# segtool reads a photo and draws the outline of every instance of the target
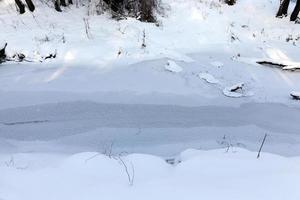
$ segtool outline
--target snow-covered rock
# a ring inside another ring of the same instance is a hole
[[[245,93],[245,91],[243,89],[245,85],[244,83],[239,83],[234,85],[233,85],[229,87],[224,88],[223,90],[223,94],[228,97],[237,98],[243,97],[245,96],[249,96],[249,94]]]
[[[300,100],[300,92],[296,92],[294,91],[290,93],[291,97],[296,100]]]

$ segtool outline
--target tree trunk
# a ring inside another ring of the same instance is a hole
[[[19,13],[21,14],[25,13],[25,5],[19,0],[15,0],[15,2],[17,6],[19,9]]]
[[[296,21],[297,18],[300,10],[300,0],[297,0],[297,2],[294,10],[291,16],[290,20],[292,21]]]
[[[281,3],[281,4],[278,11],[276,15],[276,17],[282,17],[287,16],[289,4],[290,2],[290,0],[283,0]]]
[[[55,10],[59,12],[63,12],[62,11],[60,7],[60,0],[54,0],[54,2]]]
[[[64,7],[68,6],[67,5],[66,0],[60,0],[60,5]]]
[[[35,10],[35,7],[32,1],[30,0],[25,0],[29,10],[32,12]]]
[[[112,0],[111,3],[111,9],[115,12],[121,14],[123,10],[122,11],[123,3],[124,3],[123,0]]]
[[[150,22],[152,23],[156,21],[154,17],[153,10],[155,6],[155,0],[140,0],[140,20],[146,22]]]

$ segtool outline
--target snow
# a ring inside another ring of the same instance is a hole
[[[182,67],[181,67],[173,61],[169,60],[165,66],[165,69],[170,72],[177,73],[181,72],[182,71],[183,71]]]
[[[198,75],[199,77],[200,78],[208,82],[208,83],[215,84],[219,83],[219,81],[210,74],[208,73],[201,73]]]
[[[197,199],[221,199],[229,200],[236,199],[263,200],[267,198],[274,200],[281,200],[287,198],[291,200],[298,200],[300,196],[298,188],[300,178],[299,171],[300,157],[290,159],[262,152],[261,159],[256,159],[256,153],[237,148],[227,151],[222,149],[207,151],[190,149],[183,152],[175,158],[175,165],[169,165],[162,158],[150,155],[134,154],[123,156],[108,156],[93,152],[82,153],[69,156],[42,154],[27,154],[1,155],[0,179],[0,195],[2,199],[19,200],[55,199],[59,200],[68,198],[75,199],[97,199],[101,198],[109,200],[128,199],[136,200],[141,199]],[[128,175],[121,161],[128,167]],[[132,185],[129,181],[128,176],[133,178]]]
[[[289,96],[299,96],[300,86],[300,75],[297,69],[299,65],[300,26],[290,23],[287,18],[279,19],[274,17],[279,0],[239,0],[235,6],[228,6],[217,0],[163,0],[164,13],[158,17],[158,24],[147,24],[131,18],[114,22],[108,13],[101,15],[88,15],[88,6],[65,8],[62,13],[57,13],[43,1],[36,1],[36,12],[22,15],[16,13],[13,0],[1,0],[0,5],[0,47],[8,42],[7,53],[11,58],[14,54],[25,54],[27,62],[7,62],[0,65],[0,200],[69,199],[221,199],[266,200],[299,199],[300,129],[300,104]],[[285,64],[285,70],[258,65],[258,60]],[[266,132],[268,136],[260,159],[256,159],[256,152]],[[44,61],[44,57],[55,53],[58,57]],[[174,160],[175,166],[165,163],[166,158]],[[178,156],[181,151],[191,148],[210,150],[186,150]],[[89,22],[90,30],[85,29],[84,22]],[[122,152],[129,152],[129,155],[117,156]],[[109,155],[102,155],[99,151]]]
[[[217,67],[223,67],[224,64],[221,62],[217,61],[213,61],[212,63],[211,61],[211,65]]]

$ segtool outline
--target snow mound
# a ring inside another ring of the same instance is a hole
[[[245,83],[241,82],[243,83],[239,83],[229,87],[224,88],[223,93],[225,96],[233,98],[237,98],[251,96],[254,94],[251,92],[246,92],[244,88],[245,84]]]
[[[219,83],[219,79],[218,81],[215,77],[208,73],[200,73],[198,74],[199,78],[200,78],[204,80],[209,83],[213,84],[217,84]]]
[[[175,73],[179,73],[183,71],[183,68],[173,61],[169,60],[165,66],[165,70],[171,72]]]

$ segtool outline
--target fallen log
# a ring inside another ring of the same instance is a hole
[[[281,62],[267,61],[258,61],[255,63],[265,66],[279,68],[283,70],[287,70],[291,71],[300,70],[300,63],[296,62],[289,62],[285,61]]]
[[[287,65],[281,63],[277,63],[269,61],[257,61],[257,63],[261,65],[270,66],[282,68],[286,67]]]

